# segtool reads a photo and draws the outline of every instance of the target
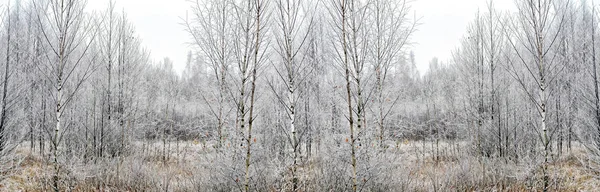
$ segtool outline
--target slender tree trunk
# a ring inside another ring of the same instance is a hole
[[[107,50],[108,58],[107,72],[108,76],[107,81],[106,96],[107,100],[106,102],[107,110],[105,111],[107,118],[107,122],[106,122],[109,129],[112,128],[112,99],[111,95],[112,85],[112,70],[113,66],[112,55],[112,46],[113,18],[113,13],[114,12],[110,11],[109,22],[108,46]],[[105,133],[105,126],[102,127],[101,144],[101,151],[103,151],[106,146],[105,142],[104,141],[106,136],[104,135]],[[105,153],[101,153],[100,156],[103,157]]]
[[[6,115],[7,109],[7,97],[9,82],[10,61],[11,35],[11,16],[10,8],[7,11],[8,18],[7,21],[7,34],[6,61],[5,68],[3,85],[2,90],[2,104],[0,113],[0,152],[3,152],[7,143],[5,136],[6,123],[7,113]],[[10,3],[9,6],[10,7]]]
[[[47,129],[46,124],[46,118],[47,114],[46,105],[46,100],[44,94],[42,94],[41,97],[41,105],[42,113],[41,124],[38,136],[39,148],[39,150],[40,156],[44,157],[45,147],[44,147],[45,142],[43,138],[43,134],[41,134],[42,133]],[[46,86],[46,82],[44,79],[44,86]]]
[[[61,35],[59,39],[59,62],[57,68],[57,72],[56,97],[56,103],[55,114],[56,124],[54,132],[53,145],[53,161],[55,172],[53,179],[54,189],[57,192],[59,191],[58,180],[59,182],[60,166],[58,161],[59,151],[60,137],[60,133],[62,126],[63,105],[63,84],[64,86],[63,77],[64,68],[66,65],[66,46],[65,38],[67,32],[64,28]],[[64,11],[65,6],[60,8]]]
[[[541,112],[541,126],[543,137],[542,136],[543,142],[542,140],[544,147],[544,162],[543,167],[544,191],[548,191],[549,181],[548,171],[549,155],[549,140],[547,131],[547,127],[546,123],[547,119],[546,102],[544,101],[543,100],[540,108]],[[541,79],[541,83],[540,90],[541,98],[545,98],[546,96],[545,79],[543,78]],[[544,100],[546,99],[541,99]]]
[[[250,95],[249,117],[248,124],[248,132],[246,141],[247,143],[246,153],[245,176],[245,188],[246,192],[250,190],[249,186],[250,178],[250,171],[251,155],[252,133],[253,124],[255,119],[254,115],[255,95],[257,84],[257,71],[259,66],[260,48],[261,40],[262,42],[261,35],[262,31],[261,30],[263,26],[262,20],[264,8],[263,2],[260,0],[254,0],[254,23],[255,28],[254,31],[254,44],[252,56],[253,62],[251,74],[252,80]],[[241,91],[244,92],[244,90]]]
[[[348,17],[347,13],[348,9],[346,0],[341,0],[341,18],[342,22],[341,27],[342,28],[341,35],[343,55],[343,61],[345,74],[346,90],[346,96],[348,108],[348,117],[350,132],[350,152],[351,157],[352,177],[352,191],[355,192],[357,191],[357,171],[355,150],[355,146],[354,113],[352,105],[352,98],[351,79],[350,81],[351,76],[349,58],[347,36],[348,38],[347,25],[347,21]]]
[[[496,123],[495,118],[499,119],[496,115],[496,101],[495,78],[495,48],[494,19],[494,14],[493,16],[494,11],[490,4],[489,13],[489,25],[490,47],[489,53],[490,71],[490,78],[491,82],[490,87],[490,93],[491,99],[490,103],[491,111],[490,116],[491,124],[496,126],[497,130],[497,145],[499,156],[501,157],[503,156],[502,141],[502,133],[500,124],[499,120],[497,126]]]
[[[563,130],[561,118],[561,114],[560,113],[562,109],[561,108],[561,94],[562,94],[559,90],[558,97],[556,103],[556,110],[558,114],[556,116],[556,122],[557,126],[556,126],[558,134],[558,141],[556,142],[557,144],[557,152],[559,157],[561,156],[562,150],[563,134]]]
[[[290,103],[289,109],[290,111],[290,130],[292,134],[292,144],[293,152],[292,156],[293,158],[292,173],[293,191],[297,191],[298,187],[297,169],[298,159],[298,142],[295,124],[296,120],[295,92],[295,88],[293,78],[290,78],[290,80],[289,85],[290,85],[288,98]],[[291,57],[288,57],[288,62],[290,65],[290,67],[294,67],[291,63]]]
[[[168,127],[170,123],[169,120],[169,112],[168,114],[169,109],[169,105],[167,103],[165,111],[164,125],[162,125],[163,129],[162,138],[163,145],[162,150],[162,157],[163,165],[166,165],[167,159],[167,154],[166,150],[167,142],[167,125]]]
[[[55,110],[56,110],[55,116],[56,122],[55,131],[54,129],[53,146],[53,159],[54,171],[55,171],[53,179],[54,189],[57,192],[59,191],[58,181],[59,181],[60,168],[58,160],[59,151],[59,144],[60,140],[59,135],[60,137],[62,115],[63,111],[62,110],[62,88],[63,90],[62,83],[62,79],[63,78],[59,77],[57,82],[57,102]],[[61,63],[63,62],[61,58]]]
[[[540,80],[539,81],[540,107],[541,121],[542,141],[544,149],[543,177],[544,186],[543,190],[548,192],[549,180],[548,172],[549,154],[549,137],[548,137],[546,121],[547,121],[547,102],[546,95],[547,97],[546,88],[546,76],[543,50],[544,46],[543,44],[542,29],[536,28],[537,44],[537,61],[539,69]],[[540,4],[537,6],[541,6]],[[541,9],[540,7],[537,9]]]
[[[250,191],[249,190],[250,172],[249,167],[250,169],[251,157],[251,153],[252,127],[254,119],[253,115],[254,107],[254,102],[256,83],[255,85],[256,77],[256,69],[253,69],[252,76],[253,76],[253,80],[251,90],[249,115],[248,128],[248,135],[246,140],[247,144],[246,156],[245,173],[245,186],[246,192]]]
[[[223,5],[221,12],[222,21],[220,28],[221,33],[219,41],[220,41],[220,60],[219,67],[220,71],[219,92],[219,105],[218,118],[219,128],[218,126],[219,147],[223,146],[223,138],[224,140],[223,130],[225,125],[224,112],[224,107],[226,100],[226,92],[227,86],[226,82],[227,64],[228,66],[226,53],[227,53],[226,41],[226,37],[227,21],[227,6]]]
[[[591,34],[592,44],[592,57],[593,75],[595,99],[594,101],[595,103],[595,109],[596,127],[597,131],[596,140],[597,143],[600,143],[600,101],[599,84],[597,67],[596,63],[595,42],[595,22],[594,24],[595,13],[593,13],[592,20]],[[592,11],[595,12],[595,6]],[[598,147],[600,150],[600,144]]]
[[[120,147],[117,153],[120,159],[122,154],[125,149],[125,136],[126,138],[125,129],[125,117],[124,94],[124,90],[125,86],[123,81],[126,63],[126,59],[128,56],[126,52],[127,48],[127,43],[130,37],[126,26],[128,23],[125,17],[125,12],[122,16],[120,35],[119,39],[120,53],[118,56],[118,62],[117,79],[118,89],[117,108],[116,110],[118,114],[119,127],[121,134],[120,143]]]

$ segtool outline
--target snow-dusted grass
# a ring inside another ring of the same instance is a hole
[[[66,171],[62,176],[64,190],[81,191],[218,191],[217,185],[224,184],[236,185],[235,178],[208,186],[217,174],[211,166],[226,166],[229,160],[220,158],[213,146],[215,142],[186,141],[169,143],[165,151],[167,158],[163,158],[163,143],[158,142],[137,142],[133,144],[136,149],[131,155],[121,158],[109,158],[92,162],[63,165]],[[435,152],[436,143],[416,141],[402,141],[400,142],[389,142],[385,157],[394,159],[385,174],[391,173],[389,182],[395,191],[529,191],[539,189],[541,178],[539,178],[539,166],[534,163],[517,163],[500,158],[480,158],[469,155],[466,142],[439,142],[439,153]],[[583,161],[586,153],[579,145],[575,145],[571,153],[566,153],[556,159],[550,166],[551,186],[553,191],[593,191],[600,188],[600,181],[598,177],[585,168]],[[25,157],[16,173],[0,183],[0,191],[50,191],[52,171],[52,165],[37,153],[32,153],[27,145],[17,148],[17,154]],[[327,189],[327,186],[344,183],[324,176],[320,169],[325,168],[324,172],[331,171],[317,158],[311,158],[299,168],[300,177],[307,190]],[[267,183],[262,189],[277,191],[284,190],[286,185],[279,183]],[[280,168],[274,167],[259,167],[264,170]],[[255,166],[266,165],[269,163],[260,163]]]

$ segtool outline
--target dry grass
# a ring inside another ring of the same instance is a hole
[[[458,152],[452,148],[456,144],[440,143],[445,149],[440,151],[439,156],[434,157],[430,149],[430,143],[425,143],[425,148],[417,142],[404,142],[396,148],[391,148],[387,152],[399,155],[398,161],[394,162],[398,170],[394,170],[399,178],[410,182],[403,183],[396,187],[408,191],[535,191],[541,188],[540,168],[526,163],[518,164],[500,159],[490,159],[472,157],[463,152]],[[201,189],[193,179],[200,177],[205,177],[209,171],[203,169],[199,164],[206,164],[206,156],[214,153],[210,148],[192,141],[180,143],[179,150],[172,144],[170,157],[164,162],[159,144],[151,144],[146,152],[142,154],[135,154],[117,161],[112,158],[92,165],[72,165],[63,177],[63,189],[69,191],[196,191]],[[576,148],[570,153],[564,155],[557,159],[550,165],[551,185],[551,191],[597,191],[600,187],[600,179],[583,164],[581,160],[586,154],[584,149]],[[0,191],[49,191],[52,167],[49,163],[37,154],[31,153],[27,147],[21,147],[18,151],[24,158],[17,173],[0,183]],[[304,164],[298,172],[309,174],[316,174],[311,171],[315,165],[309,162]],[[323,178],[309,175],[305,175],[301,177],[303,183],[310,182],[314,178]],[[276,187],[265,187],[276,191]],[[459,147],[465,143],[458,143]]]
[[[403,157],[405,166],[414,167],[408,175],[414,179],[406,189],[410,191],[534,191],[542,189],[541,166],[535,166],[530,163],[516,163],[499,158],[477,158],[463,153],[444,149],[436,159],[431,151],[431,143],[425,143],[425,150],[416,142],[400,147]],[[579,159],[585,159],[586,152],[581,148],[574,148],[572,152],[564,155],[556,160],[549,166],[550,180],[550,191],[600,191],[600,178],[586,168]],[[453,144],[441,143],[440,147],[448,148]]]
[[[197,155],[205,147],[201,147],[197,144],[190,142],[186,150],[183,144],[178,151],[173,143],[169,158],[163,161],[162,155],[149,151],[144,155],[137,154],[121,159],[108,159],[77,165],[64,165],[68,166],[61,177],[61,191],[193,191],[194,187],[189,178],[192,177],[194,172],[199,172],[198,167],[192,163],[199,161],[201,156]],[[28,146],[22,146],[17,150],[17,154],[24,156],[17,173],[0,182],[0,191],[51,191],[51,180],[53,172],[52,164],[45,160],[37,153],[30,152]],[[152,151],[161,151],[157,149]]]

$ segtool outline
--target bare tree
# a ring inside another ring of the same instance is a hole
[[[511,74],[521,86],[522,90],[526,93],[539,115],[539,125],[536,131],[542,144],[543,150],[543,161],[542,165],[543,183],[543,191],[547,191],[549,186],[550,181],[548,171],[551,138],[547,124],[548,118],[548,102],[551,95],[549,88],[551,83],[560,75],[563,68],[559,63],[554,61],[553,57],[553,48],[557,45],[556,41],[564,24],[564,14],[560,9],[563,4],[561,1],[548,0],[522,0],[517,3],[519,12],[513,23],[510,27],[508,35],[508,41],[516,54],[518,58],[518,63],[524,68],[524,72],[520,71],[513,62],[510,62],[511,68]],[[531,81],[536,89],[530,89],[529,82]]]
[[[490,126],[495,129],[497,136],[497,144],[496,142],[498,156],[502,157],[507,152],[503,151],[503,142],[502,121],[500,117],[500,104],[498,96],[499,92],[497,82],[498,70],[500,54],[504,50],[503,45],[502,26],[499,21],[501,18],[495,9],[492,1],[488,1],[487,12],[488,10],[487,16],[484,20],[486,29],[485,35],[488,39],[484,41],[485,47],[484,49],[486,54],[489,67],[490,91],[489,90],[490,99],[489,103],[490,113]]]
[[[265,61],[266,47],[263,47],[267,42],[265,38],[266,31],[269,0],[243,0],[238,1],[234,1],[233,4],[236,20],[235,21],[234,38],[237,39],[233,44],[233,48],[234,60],[237,65],[237,71],[230,73],[238,78],[235,79],[235,90],[233,98],[237,108],[236,119],[236,124],[241,142],[241,146],[245,147],[244,164],[244,183],[243,188],[246,192],[250,190],[250,180],[251,175],[250,171],[252,152],[252,144],[253,138],[252,133],[253,124],[256,117],[254,113],[258,77],[258,72]]]
[[[208,105],[212,114],[217,120],[217,129],[218,145],[219,149],[223,145],[225,126],[228,120],[227,116],[229,99],[228,94],[229,84],[228,86],[227,77],[229,73],[229,66],[231,62],[231,37],[233,22],[230,13],[234,10],[231,1],[212,0],[206,1],[202,1],[196,0],[193,11],[195,17],[193,21],[186,20],[186,28],[193,38],[196,44],[208,59],[215,79],[218,85],[218,93],[213,97],[217,98],[218,102],[215,107],[205,95],[202,96]]]
[[[330,12],[333,19],[332,25],[336,38],[334,46],[337,62],[343,70],[346,90],[345,97],[347,103],[348,113],[346,114],[349,124],[350,161],[352,176],[352,191],[358,191],[357,162],[357,154],[356,149],[357,145],[360,140],[360,136],[366,124],[365,118],[366,114],[366,107],[369,97],[367,86],[369,75],[367,75],[366,60],[369,42],[366,38],[368,33],[366,23],[369,1],[358,1],[332,0]],[[355,118],[356,115],[356,122],[354,122]]]
[[[0,114],[0,182],[11,175],[20,161],[14,152],[17,147],[22,141],[21,131],[17,128],[16,121],[19,117],[16,114],[18,106],[23,102],[20,99],[22,91],[20,87],[24,87],[21,83],[22,75],[19,73],[22,66],[25,61],[23,53],[27,45],[21,45],[22,39],[26,36],[21,18],[21,4],[17,1],[15,6],[9,2],[0,14],[1,25],[2,29],[2,42],[4,55],[4,61],[1,66],[0,71],[1,82]]]
[[[298,101],[305,96],[305,91],[302,91],[300,86],[304,84],[312,70],[307,61],[304,50],[306,50],[307,41],[313,22],[313,18],[310,13],[304,11],[308,1],[298,0],[287,1],[279,0],[276,2],[277,18],[275,34],[277,44],[276,51],[281,59],[274,66],[277,76],[284,86],[285,92],[281,94],[275,87],[274,82],[268,82],[271,88],[284,109],[285,113],[288,118],[289,133],[285,134],[292,148],[291,154],[292,162],[291,168],[292,180],[292,191],[297,191],[299,182],[297,170],[298,169],[300,144],[303,139],[303,134],[297,134],[306,132],[306,128],[302,131],[298,131],[298,114],[300,106]]]
[[[36,1],[36,8],[40,14],[36,17],[41,28],[45,42],[44,46],[51,50],[45,57],[47,58],[46,65],[42,65],[38,68],[41,75],[49,81],[52,82],[50,95],[54,103],[55,113],[54,119],[55,123],[55,127],[53,132],[50,136],[51,140],[52,161],[54,167],[53,186],[54,191],[60,191],[60,181],[61,167],[59,159],[61,154],[60,146],[64,133],[69,129],[65,129],[64,125],[70,126],[69,118],[64,118],[65,112],[71,108],[70,104],[85,81],[92,73],[96,67],[92,63],[96,56],[87,52],[93,44],[96,33],[90,18],[86,15],[85,10],[86,1],[70,0],[64,1],[52,0],[50,1]]]
[[[475,19],[468,29],[468,33],[461,43],[463,48],[454,53],[454,62],[457,63],[462,76],[461,77],[469,106],[465,108],[468,129],[472,129],[474,133],[471,138],[474,143],[476,152],[483,156],[484,151],[482,147],[482,134],[483,124],[485,119],[484,114],[484,100],[483,96],[484,90],[484,68],[483,37],[482,20],[478,12]]]
[[[98,36],[102,54],[102,60],[105,64],[106,74],[106,82],[104,94],[105,95],[102,100],[102,117],[100,122],[99,149],[97,152],[97,157],[104,157],[108,151],[105,149],[109,147],[106,140],[109,139],[108,132],[112,132],[113,124],[113,95],[112,91],[114,86],[113,83],[113,71],[115,67],[115,62],[118,53],[117,46],[119,34],[117,28],[119,19],[117,13],[115,13],[115,1],[110,1],[103,17],[106,20],[98,23],[101,30]]]
[[[410,36],[415,32],[417,24],[417,20],[410,21],[408,17],[410,6],[406,0],[374,0],[372,7],[372,16],[374,20],[373,27],[373,44],[372,53],[376,80],[375,84],[376,88],[377,107],[376,112],[377,122],[376,124],[379,130],[378,136],[380,141],[379,145],[383,147],[383,143],[385,139],[385,120],[399,100],[401,94],[397,94],[395,98],[389,93],[384,93],[387,83],[388,74],[394,66],[394,62],[399,61],[403,50],[408,43]]]

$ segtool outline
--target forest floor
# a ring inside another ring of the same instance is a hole
[[[402,147],[398,151],[403,154],[403,166],[409,167],[406,172],[410,180],[404,188],[410,191],[534,191],[542,187],[541,164],[527,163],[535,160],[525,160],[521,162],[514,162],[506,158],[477,158],[459,149],[464,149],[465,143],[453,143],[440,142],[440,150],[436,152],[434,143],[416,141]],[[550,191],[600,191],[600,180],[598,172],[592,172],[586,165],[587,153],[583,146],[575,144],[570,152],[564,152],[561,156],[554,155],[549,166]]]
[[[388,150],[389,153],[398,154],[402,161],[397,162],[397,167],[402,167],[397,176],[403,191],[529,191],[539,188],[541,178],[535,178],[539,175],[539,166],[522,163],[516,163],[503,159],[485,159],[472,157],[459,150],[464,143],[440,143],[440,151],[436,152],[434,145],[430,142],[416,142],[403,142],[398,148]],[[197,163],[206,160],[203,156],[212,152],[203,143],[191,142],[171,143],[170,158],[165,161],[162,157],[162,143],[152,144],[144,157],[132,157],[94,164],[75,164],[69,165],[69,173],[60,184],[73,191],[197,191],[194,185],[194,173],[199,173]],[[550,166],[551,191],[600,191],[600,178],[584,166],[586,152],[581,146],[575,145],[572,151],[555,159]],[[53,172],[52,165],[36,152],[32,152],[28,146],[23,145],[16,150],[17,155],[23,157],[18,169],[6,179],[0,182],[0,191],[51,191],[51,176]],[[99,177],[104,179],[100,181],[92,179]],[[114,165],[120,165],[116,170]]]

